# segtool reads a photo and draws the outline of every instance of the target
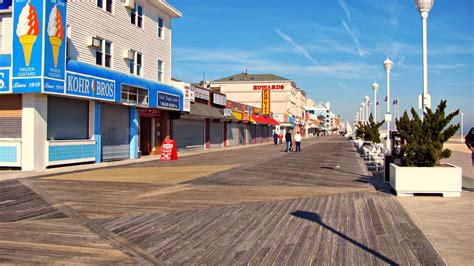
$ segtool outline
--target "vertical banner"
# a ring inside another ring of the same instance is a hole
[[[42,63],[43,59],[42,53],[44,29],[43,26],[43,0],[14,0],[13,5],[13,34],[12,65],[12,92],[41,92]]]
[[[270,115],[271,111],[270,110],[270,89],[263,89],[261,90],[262,94],[262,114],[265,115]]]
[[[44,50],[44,92],[64,93],[65,85],[65,75],[66,53],[66,0],[46,0],[45,11],[45,19]]]

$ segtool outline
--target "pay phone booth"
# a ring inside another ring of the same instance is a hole
[[[403,156],[402,147],[404,144],[405,140],[403,139],[398,131],[391,131],[389,136],[391,140],[390,154],[385,155],[385,169],[384,167],[385,173],[385,181],[388,182],[390,181],[390,163],[395,163],[393,164],[401,165],[403,162]]]

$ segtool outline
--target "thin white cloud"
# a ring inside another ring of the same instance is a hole
[[[340,6],[341,6],[344,11],[349,22],[350,23],[352,23],[352,19],[351,14],[348,7],[347,3],[343,0],[339,0],[338,2]]]
[[[317,61],[311,56],[309,52],[300,45],[294,41],[291,37],[284,33],[280,30],[279,29],[275,29],[275,32],[285,41],[292,46],[298,51],[306,58],[314,64],[317,64]]]
[[[354,92],[355,90],[346,86],[345,84],[339,81],[337,82],[340,87],[344,89],[344,91],[349,92]]]
[[[358,53],[360,57],[363,57],[367,55],[368,53],[366,50],[361,47],[360,43],[356,34],[346,22],[345,20],[341,20],[342,23],[344,28],[347,32],[352,38],[357,47]]]

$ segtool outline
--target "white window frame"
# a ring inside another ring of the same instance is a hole
[[[162,60],[158,60],[158,65],[157,69],[158,73],[158,78],[157,76],[158,81],[163,82],[164,82],[164,61]],[[160,69],[160,62],[161,64],[161,72]]]
[[[134,14],[135,17],[133,21],[131,21],[132,24],[139,28],[143,29],[144,27],[143,10],[143,6],[142,6],[135,2],[134,8],[130,11],[131,13],[131,19]],[[138,25],[139,19],[140,17],[141,21],[141,25]],[[141,11],[141,15],[139,15],[139,11],[138,13],[139,8]]]
[[[113,43],[110,41],[102,38],[98,38],[100,41],[100,48],[98,48],[96,50],[96,65],[112,69],[112,65],[113,61],[112,57],[113,53]],[[97,52],[99,52],[101,53],[101,64],[98,64],[97,61]],[[110,55],[110,61],[109,66],[106,66],[106,56],[107,54]],[[110,54],[106,53],[106,43],[109,43],[110,45]]]
[[[138,52],[134,50],[132,50],[133,54],[133,58],[134,59],[130,60],[129,64],[133,64],[133,69],[131,69],[131,65],[129,65],[129,70],[129,73],[133,75],[139,76],[143,76],[143,64],[144,60],[143,53]],[[138,64],[137,63],[138,59],[138,55],[142,56],[141,57],[141,61],[140,68],[138,68]],[[140,71],[138,74],[138,69],[140,69]],[[130,71],[130,70],[134,70],[132,71]]]
[[[114,2],[116,1],[112,0],[110,2],[110,11],[107,10],[107,4],[109,1],[110,0],[96,0],[96,7],[99,8],[108,13],[113,14],[114,8]],[[102,3],[102,7],[100,6],[99,5],[99,1]]]
[[[165,34],[164,28],[165,30],[164,23],[164,19],[162,17],[158,16],[157,23],[157,34],[158,38],[165,40],[164,39],[164,32]],[[160,19],[162,24],[160,28]]]

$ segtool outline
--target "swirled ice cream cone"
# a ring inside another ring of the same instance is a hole
[[[63,32],[64,30],[62,23],[63,23],[62,19],[61,14],[56,4],[52,9],[49,16],[48,29],[48,34],[50,37],[50,43],[52,47],[52,50],[54,62],[54,66],[57,67],[58,63],[59,49],[61,46],[64,36]]]
[[[22,9],[19,18],[17,26],[16,33],[23,48],[25,63],[26,66],[29,66],[32,52],[33,46],[39,33],[39,26],[38,17],[35,8],[31,4],[29,0],[26,5]]]

